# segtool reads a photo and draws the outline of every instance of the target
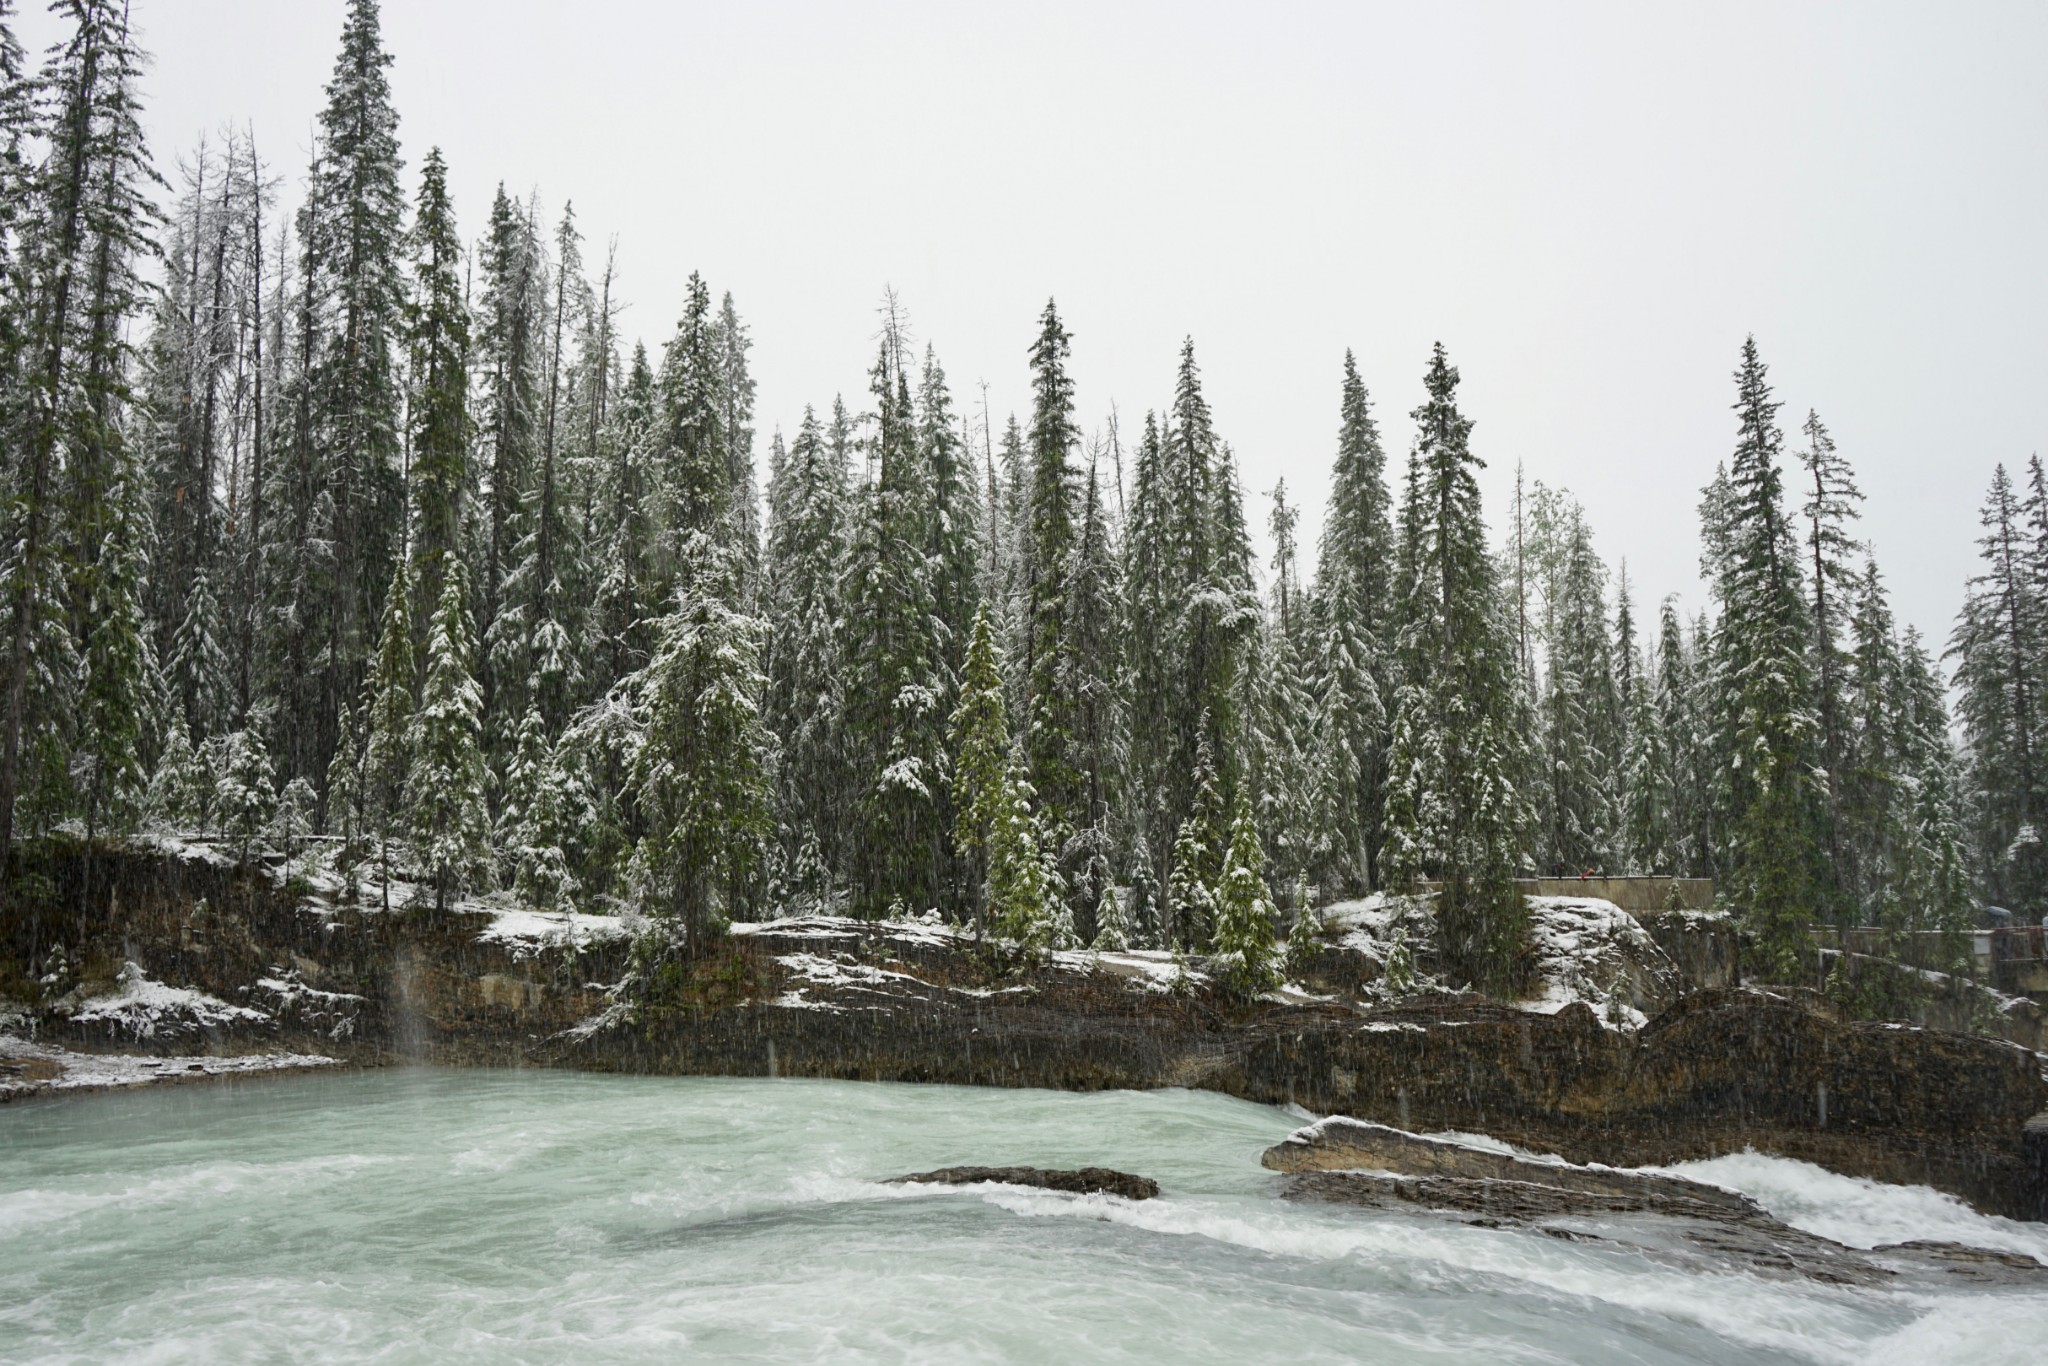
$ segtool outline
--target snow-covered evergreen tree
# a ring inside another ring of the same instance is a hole
[[[849,846],[853,906],[864,915],[881,915],[895,901],[916,909],[933,905],[951,894],[943,875],[949,859],[943,699],[947,692],[922,525],[930,497],[918,452],[900,329],[893,321],[883,340],[871,378],[878,409],[874,453],[877,474],[854,513],[845,574],[846,595],[840,656],[844,663],[844,730],[851,763],[854,834]]]
[[[764,719],[779,744],[776,803],[779,857],[786,868],[806,860],[813,884],[840,866],[846,822],[847,754],[843,729],[845,672],[840,655],[847,496],[844,448],[828,440],[814,413],[807,408],[794,442],[776,464],[768,491],[768,543],[764,562],[762,604],[768,629],[764,652]]]
[[[1107,883],[1095,908],[1096,931],[1091,946],[1099,952],[1126,952],[1131,946],[1131,928],[1114,883]]]
[[[363,742],[361,802],[366,826],[377,834],[384,909],[389,910],[391,836],[407,829],[405,796],[414,750],[416,668],[409,605],[412,594],[409,567],[400,557],[385,596],[383,626],[364,692],[363,719],[366,732]]]
[[[1167,890],[1167,928],[1173,947],[1196,952],[1209,950],[1213,939],[1229,835],[1224,823],[1224,810],[1218,775],[1206,740],[1198,745],[1196,756],[1195,791],[1189,815],[1180,823],[1172,848]]]
[[[192,744],[182,718],[174,717],[146,797],[147,809],[156,821],[172,832],[204,829],[215,793],[213,781]]]
[[[2048,836],[2041,760],[2043,660],[2048,658],[2048,591],[2044,591],[2043,562],[2026,532],[2027,509],[2003,465],[1999,465],[1981,513],[1980,571],[1969,583],[1948,652],[1957,660],[1956,679],[1973,819],[1972,841],[1986,897],[2036,920],[2048,904]]]
[[[217,802],[223,832],[238,843],[241,861],[247,861],[256,840],[269,829],[275,817],[277,801],[274,771],[268,749],[259,728],[252,726],[226,737],[226,753]]]
[[[1278,913],[1264,878],[1264,856],[1249,795],[1241,786],[1233,817],[1230,843],[1217,900],[1214,957],[1224,983],[1242,995],[1254,996],[1280,985],[1274,928]]]
[[[451,551],[443,557],[441,595],[430,626],[412,758],[405,794],[415,854],[433,883],[436,910],[445,912],[452,898],[488,879],[489,827],[486,805],[487,774],[482,751],[481,692],[471,670],[476,648],[466,606],[467,577],[460,558]]]
[[[1023,541],[1024,606],[1022,671],[1026,681],[1027,701],[1023,747],[1042,822],[1060,837],[1086,821],[1084,783],[1075,758],[1078,725],[1072,611],[1078,489],[1070,454],[1079,436],[1073,423],[1074,385],[1067,371],[1072,342],[1049,299],[1030,355],[1035,404],[1028,436],[1030,465],[1029,518]]]
[[[1387,816],[1390,887],[1427,875],[1438,881],[1437,911],[1449,971],[1487,989],[1504,989],[1527,933],[1527,906],[1513,884],[1529,818],[1523,794],[1527,770],[1513,641],[1486,541],[1469,435],[1472,426],[1456,406],[1457,373],[1439,343],[1425,378],[1429,399],[1413,413],[1419,426],[1403,513],[1402,611],[1398,655],[1403,681],[1396,698]]]
[[[507,770],[501,807],[499,841],[513,886],[522,899],[542,909],[567,908],[577,888],[568,847],[573,839],[574,818],[579,815],[577,783],[548,736],[538,705],[532,703],[521,723],[514,753]]]
[[[1862,498],[1850,467],[1816,413],[1810,410],[1802,429],[1808,444],[1799,454],[1805,498],[1801,513],[1806,529],[1806,547],[1811,576],[1807,585],[1812,631],[1812,677],[1824,813],[1823,840],[1828,862],[1827,890],[1835,913],[1846,909],[1840,899],[1851,875],[1840,829],[1842,773],[1849,760],[1852,742],[1845,717],[1846,659],[1842,639],[1848,624],[1849,605],[1857,575],[1850,560],[1861,548],[1848,529]]]
[[[709,530],[684,546],[685,562],[675,609],[662,621],[656,655],[632,683],[641,732],[632,756],[629,779],[645,830],[632,855],[632,882],[646,911],[670,922],[687,947],[694,949],[757,902],[771,827],[768,769],[771,742],[760,717],[759,620],[731,609],[721,595],[738,577],[725,551],[711,543]]]
[[[1759,974],[1783,981],[1807,951],[1806,926],[1816,908],[1828,904],[1822,879],[1823,852],[1815,841],[1823,813],[1813,777],[1818,758],[1810,665],[1811,624],[1805,608],[1794,533],[1784,506],[1777,410],[1753,337],[1745,340],[1737,380],[1738,444],[1728,472],[1724,519],[1709,540],[1715,595],[1722,609],[1717,642],[1718,683],[1734,764],[1730,774],[1731,900],[1745,913]]]
[[[1319,875],[1353,894],[1379,885],[1389,731],[1388,692],[1391,680],[1387,651],[1392,625],[1389,568],[1395,558],[1385,454],[1353,356],[1347,350],[1343,375],[1340,431],[1329,502],[1320,541],[1314,605],[1314,655],[1312,672],[1317,699],[1314,723],[1315,817],[1311,828],[1317,840]]]

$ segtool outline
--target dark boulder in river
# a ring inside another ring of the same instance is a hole
[[[958,1166],[893,1178],[892,1184],[907,1183],[958,1185],[989,1183],[1015,1185],[1079,1194],[1104,1193],[1132,1200],[1150,1199],[1159,1193],[1157,1182],[1148,1178],[1103,1167],[1058,1170],[1016,1166],[1002,1167]]]

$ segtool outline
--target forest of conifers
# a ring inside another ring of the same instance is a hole
[[[693,937],[728,919],[827,905],[861,916],[937,911],[1031,944],[1150,944],[1214,953],[1255,985],[1295,907],[1430,878],[1451,977],[1501,983],[1525,930],[1514,877],[1559,869],[1711,876],[1747,926],[1758,972],[1792,972],[1813,922],[1956,931],[1981,897],[2039,913],[2048,726],[2048,492],[2040,463],[1992,476],[1979,575],[1945,646],[1898,628],[1855,524],[1860,493],[1818,415],[1783,420],[1753,340],[1737,353],[1727,463],[1702,475],[1700,545],[1714,611],[1687,618],[1611,576],[1571,495],[1531,482],[1487,525],[1455,369],[1442,346],[1422,357],[1428,400],[1397,423],[1377,414],[1349,356],[1330,363],[1332,489],[1317,545],[1298,548],[1284,489],[1248,510],[1231,447],[1210,416],[1192,341],[1180,351],[1171,405],[1124,432],[1078,430],[1068,335],[1053,304],[1027,326],[1031,411],[995,423],[963,414],[933,348],[913,349],[891,296],[865,395],[823,396],[758,449],[747,330],[733,301],[693,275],[673,333],[653,352],[624,342],[611,263],[586,257],[576,216],[500,192],[473,246],[455,221],[439,152],[403,158],[375,0],[351,0],[310,163],[291,189],[241,129],[163,163],[143,144],[142,69],[123,0],[60,0],[70,37],[36,65],[8,35],[0,54],[0,406],[5,466],[0,843],[199,829],[255,846],[327,835],[357,875],[439,903],[497,885],[543,906],[644,910]],[[1265,516],[1275,554],[1255,564],[1251,517]]]

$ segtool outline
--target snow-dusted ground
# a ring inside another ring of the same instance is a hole
[[[159,1057],[82,1053],[9,1035],[0,1035],[0,1100],[15,1100],[38,1094],[122,1088],[213,1077],[299,1071],[338,1065],[336,1059],[320,1055],[283,1053],[215,1057],[195,1055]]]
[[[581,949],[598,943],[630,938],[645,926],[637,917],[592,915],[578,912],[539,911],[510,904],[499,905],[477,902],[463,902],[455,909],[490,914],[491,922],[476,936],[480,942],[504,944],[512,949],[515,957],[526,958],[549,948],[565,946]]]
[[[229,1003],[197,990],[170,986],[150,978],[139,964],[130,961],[121,969],[118,991],[84,1000],[68,1011],[71,1021],[81,1024],[106,1023],[110,1032],[136,1039],[177,1036],[209,1029],[270,1022],[273,1017],[265,1011]]]

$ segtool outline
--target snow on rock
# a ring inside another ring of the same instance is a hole
[[[933,913],[920,918],[871,921],[836,915],[818,913],[789,916],[763,922],[734,922],[729,927],[730,934],[737,937],[767,935],[807,939],[888,940],[917,947],[948,949],[956,947],[968,937]]]
[[[123,1033],[137,1039],[175,1036],[239,1024],[269,1024],[274,1018],[265,1011],[232,1004],[194,989],[174,987],[150,979],[139,964],[129,961],[120,973],[120,991],[84,1001],[69,1012],[69,1018],[76,1024],[106,1023],[111,1033]]]
[[[1552,1014],[1575,1002],[1584,1002],[1607,1027],[1632,1032],[1647,1022],[1649,1015],[1669,1004],[1677,992],[1678,976],[1674,965],[1633,916],[1603,898],[1529,897],[1537,995],[1517,1004],[1530,1012]]]
[[[491,914],[492,922],[478,934],[479,941],[507,945],[517,957],[528,957],[552,947],[567,946],[575,948],[632,937],[641,927],[633,917],[594,915],[576,912],[549,912],[525,908],[463,903],[457,909]]]
[[[14,1100],[40,1094],[120,1088],[215,1077],[309,1070],[339,1065],[337,1059],[315,1054],[273,1053],[233,1056],[170,1056],[164,1057],[84,1053],[0,1034],[0,1101]]]
[[[280,1018],[294,1018],[323,1029],[328,1037],[337,1041],[352,1036],[366,998],[356,993],[327,991],[305,984],[296,968],[288,970],[273,967],[270,976],[259,978],[254,987],[274,998],[274,1013]]]
[[[1123,951],[1067,950],[1052,952],[1050,962],[1063,969],[1084,974],[1100,971],[1124,978],[1146,990],[1162,993],[1173,991],[1178,986],[1191,986],[1209,981],[1207,975],[1195,969],[1186,958],[1165,950],[1132,949]]]
[[[1375,893],[1362,899],[1336,902],[1315,912],[1339,953],[1355,955],[1370,965],[1360,994],[1373,1000],[1392,1000],[1413,992],[1442,991],[1451,986],[1424,968],[1436,959],[1438,943],[1436,922],[1432,903],[1426,898]],[[1399,959],[1401,971],[1391,975],[1387,971],[1390,960]]]

